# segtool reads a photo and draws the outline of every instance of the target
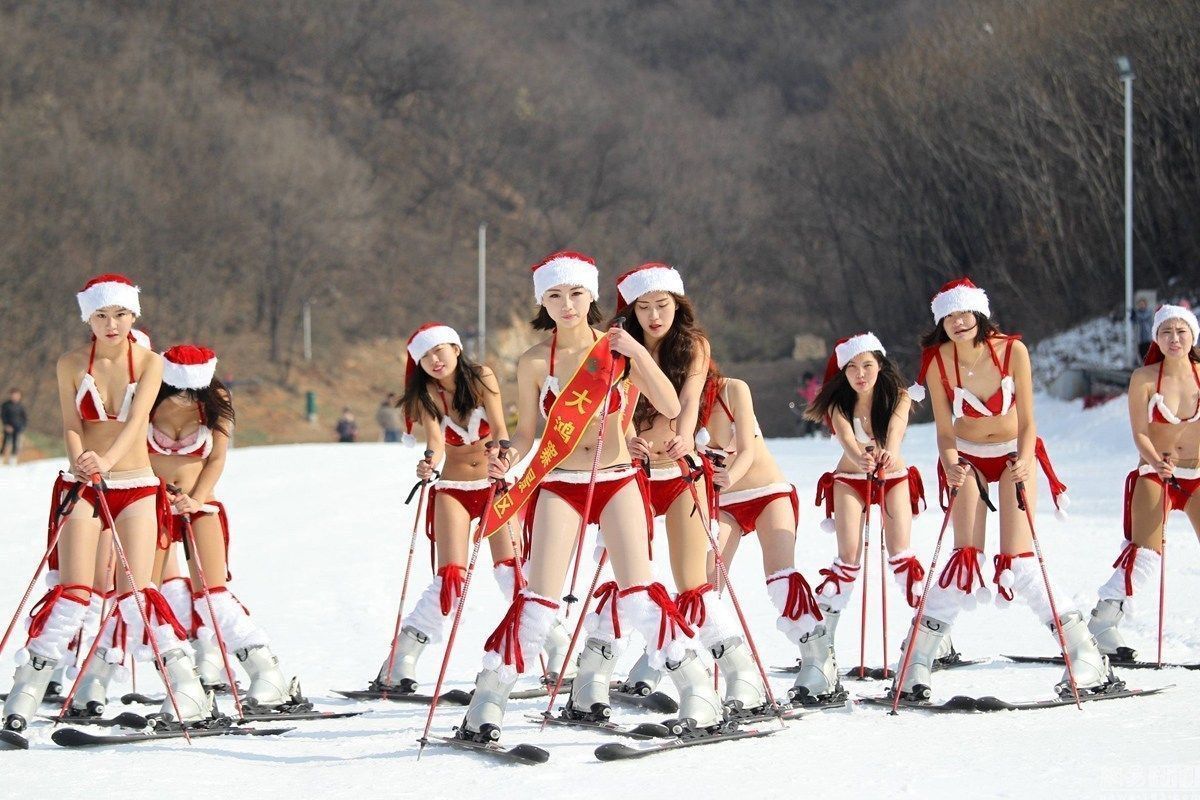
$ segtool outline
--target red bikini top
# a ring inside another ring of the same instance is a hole
[[[975,418],[1002,416],[1007,414],[1015,404],[1015,383],[1009,371],[1009,366],[1013,343],[1019,336],[1005,336],[1007,342],[1003,363],[998,359],[990,337],[984,342],[991,359],[1001,375],[1000,388],[983,402],[974,394],[962,386],[959,362],[955,351],[954,365],[956,386],[951,387],[939,348],[935,349],[934,355],[938,364],[941,380],[952,406],[952,413],[954,420],[962,417]]]
[[[137,386],[134,370],[132,347],[133,339],[130,335],[127,351],[128,371],[128,382],[124,398],[116,416],[109,416],[106,411],[92,372],[95,358],[96,340],[93,338],[87,370],[80,383],[75,400],[78,414],[82,420],[92,422],[118,421],[123,422],[127,420]]]
[[[732,447],[736,441],[736,422],[733,412],[723,398],[724,381],[708,378],[702,392],[697,422],[696,441],[702,448],[710,443],[711,439],[708,427],[713,412],[718,405],[730,421],[731,435],[734,441],[728,444]],[[762,437],[762,431],[756,422],[755,436]]]
[[[438,391],[444,410],[444,414],[441,420],[444,441],[447,446],[458,447],[477,443],[490,434],[491,430],[485,415],[485,411],[482,406],[474,409],[468,419],[466,427],[459,426],[451,417],[447,400],[442,389],[438,385]]]
[[[1159,367],[1155,390],[1148,404],[1148,415],[1150,424],[1188,424],[1200,421],[1200,401],[1198,401],[1196,410],[1190,418],[1186,419],[1179,418],[1166,406],[1165,399],[1161,392],[1161,384],[1164,361],[1159,361]],[[1197,372],[1196,363],[1191,363],[1192,374],[1198,389],[1200,389],[1200,376]]]
[[[557,378],[554,374],[557,338],[557,329],[552,336],[547,377],[542,386],[540,398],[540,408],[543,418],[548,418],[549,413],[561,390],[561,386]],[[610,390],[608,413],[610,414],[619,412],[624,403],[624,394],[621,390],[622,381]],[[593,331],[593,342],[598,341],[598,335]]]

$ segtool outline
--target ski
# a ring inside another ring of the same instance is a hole
[[[181,730],[169,730],[153,733],[140,733],[117,735],[96,735],[74,728],[63,728],[55,731],[51,737],[52,741],[60,746],[69,748],[90,747],[142,743],[152,741],[182,739],[185,733]],[[232,735],[239,736],[275,736],[289,732],[295,728],[269,728],[221,727],[219,728],[200,728],[190,729],[186,732],[192,738]]]
[[[375,689],[364,690],[333,690],[334,693],[349,699],[360,700],[385,700],[390,702],[423,704],[427,705],[431,703],[433,699],[432,695],[413,693],[404,694],[394,691],[385,692]],[[470,704],[471,694],[467,691],[455,689],[444,692],[437,702],[444,704],[464,706]]]
[[[0,750],[28,750],[29,746],[28,740],[21,734],[14,731],[4,730],[0,730]]]
[[[279,712],[271,712],[267,711],[259,712],[249,711],[242,717],[234,721],[239,724],[251,722],[272,721],[276,720],[285,721],[300,721],[323,720],[347,718],[370,713],[370,710],[350,711],[313,711]]]
[[[66,698],[60,694],[47,692],[42,698],[41,703],[43,704],[61,707]],[[8,699],[8,693],[0,693],[0,702]]]
[[[477,753],[519,764],[532,765],[545,763],[549,758],[549,752],[530,744],[519,744],[510,748],[506,748],[496,743],[483,743],[470,740],[439,736],[431,736],[428,741],[432,744],[447,746],[469,752]]]
[[[772,735],[776,730],[738,730],[733,732],[712,734],[694,737],[674,739],[670,741],[646,744],[636,747],[617,742],[603,744],[596,748],[595,755],[600,761],[611,761],[637,759],[658,753],[671,751],[683,748]]]
[[[788,721],[798,719],[809,715],[848,707],[851,703],[847,697],[831,701],[807,705],[800,704],[796,705],[783,704],[779,707],[778,712],[765,710],[745,716],[734,716],[731,718],[740,725],[758,724],[780,720]]]
[[[895,669],[888,668],[886,679],[884,675],[884,667],[866,667],[866,678],[859,679],[859,667],[852,667],[841,673],[841,677],[856,680],[873,680],[890,679],[893,675]],[[933,671],[941,671],[987,663],[989,659],[966,659],[961,658],[951,661],[938,661],[934,663]],[[789,674],[798,674],[801,668],[800,663],[788,666],[773,666],[769,669],[774,673]]]
[[[133,704],[162,705],[166,700],[165,696],[156,697],[147,695],[139,692],[130,692],[125,694],[120,698],[122,704],[127,705]],[[208,686],[204,687],[206,691],[212,691],[218,695],[228,695],[228,685],[220,684],[222,685]]]
[[[531,689],[515,691],[510,694],[510,699],[533,699],[547,697],[549,696],[552,686],[543,683],[541,686]],[[565,694],[571,691],[571,680],[564,680],[559,688],[558,694]]]
[[[625,726],[612,722],[605,722],[585,720],[574,720],[560,716],[544,714],[527,714],[525,718],[533,723],[554,725],[594,731],[601,733],[631,738],[637,740],[645,740],[670,737],[670,733],[666,727],[660,724],[652,723],[642,723],[632,726]]]
[[[1005,701],[992,696],[976,697],[960,695],[940,703],[902,699],[899,707],[935,713],[976,713],[1000,711],[1034,710],[1076,705],[1071,695],[1054,699],[1015,702]],[[1169,685],[1151,689],[1129,689],[1080,695],[1080,702],[1088,702],[1155,695],[1174,687]],[[886,696],[860,697],[856,702],[890,708],[893,704],[893,698]]]
[[[1002,657],[1017,663],[1063,664],[1062,656],[1025,656],[1004,654]],[[1152,661],[1118,660],[1109,655],[1110,665],[1115,668],[1128,669],[1159,669],[1158,663]],[[1200,670],[1200,663],[1172,663],[1164,662],[1161,668],[1175,668],[1191,670]]]
[[[610,699],[615,703],[642,708],[665,714],[675,714],[678,710],[678,703],[668,695],[660,691],[655,691],[645,696],[621,690],[625,682],[615,681],[610,686]]]

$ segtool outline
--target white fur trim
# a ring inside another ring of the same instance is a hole
[[[723,507],[750,500],[766,497],[773,494],[790,494],[793,488],[792,484],[782,482],[770,484],[757,488],[721,493],[719,497],[719,506]]]
[[[265,633],[229,591],[210,593],[209,597],[226,646],[230,652],[246,648],[269,645],[269,640]],[[208,605],[202,597],[194,600],[194,607],[205,626],[213,628],[213,620],[208,610]]]
[[[924,401],[927,395],[927,391],[925,386],[915,383],[908,387],[907,391],[910,397],[913,401],[918,403]]]
[[[441,613],[440,599],[443,582],[442,576],[436,574],[418,599],[411,612],[406,615],[403,622],[404,626],[416,629],[429,638],[430,642],[435,643],[442,641],[444,634],[445,617]],[[511,590],[507,596],[511,597]]]
[[[992,458],[1005,456],[1017,450],[1017,440],[1015,439],[1004,442],[992,443],[980,443],[956,438],[956,448],[959,452],[983,458]]]
[[[163,369],[162,382],[169,386],[180,389],[189,389],[193,390],[206,388],[212,383],[218,359],[215,357],[202,364],[178,364],[167,359],[163,358]]]
[[[779,613],[776,622],[776,626],[794,645],[799,645],[801,638],[814,630],[819,624],[814,615],[808,614],[803,615],[797,620],[792,620],[782,615],[786,607],[789,590],[789,580],[782,580],[793,574],[799,574],[795,568],[787,568],[768,575],[766,579],[766,585],[768,596]]]
[[[695,638],[686,636],[680,631],[660,649],[655,648],[658,638],[662,611],[658,604],[651,601],[646,591],[637,591],[618,599],[619,610],[623,633],[633,629],[641,633],[647,644],[647,657],[650,666],[655,669],[664,669],[666,661],[677,662],[682,661],[689,650],[694,651],[698,650]]]
[[[139,287],[119,282],[112,281],[95,284],[81,292],[77,293],[77,299],[80,310],[82,321],[86,323],[94,312],[105,307],[116,306],[127,309],[140,316]]]
[[[579,484],[586,484],[591,482],[591,470],[552,470],[542,483],[543,486],[556,483]],[[636,473],[637,468],[631,467],[622,467],[617,469],[597,471],[595,479],[597,483],[620,480]]]
[[[657,266],[634,271],[618,284],[618,290],[624,304],[631,304],[642,296],[651,292],[663,291],[679,295],[685,294],[683,281],[681,275],[673,267]]]
[[[537,602],[527,602],[523,608],[519,624],[519,644],[525,665],[529,667],[537,662],[537,654],[541,652],[549,635],[550,631],[558,621],[557,606],[552,608]],[[491,651],[485,651],[482,665],[484,669],[490,669],[498,672],[501,678],[507,681],[514,680],[517,674],[513,665],[503,664],[501,655]],[[520,593],[527,598],[547,600],[526,588]]]
[[[1192,332],[1193,338],[1193,348],[1200,342],[1200,322],[1194,312],[1181,306],[1164,304],[1156,310],[1153,321],[1153,330],[1155,337],[1161,325],[1170,319],[1178,319],[1184,322]]]
[[[865,352],[882,352],[886,357],[886,351],[880,340],[871,331],[851,337],[835,347],[835,353],[839,370],[844,368],[854,357]]]
[[[515,567],[509,564],[498,564],[493,566],[493,574],[502,594],[506,599],[510,599],[515,595],[516,571]]]
[[[1132,582],[1133,594],[1127,595],[1125,591],[1125,572],[1123,568],[1117,567],[1108,580],[1099,587],[1098,595],[1101,600],[1112,600],[1125,601],[1130,599],[1142,592],[1151,580],[1157,577],[1161,563],[1161,558],[1159,554],[1148,548],[1138,547],[1136,554],[1133,571]]]
[[[434,484],[435,488],[444,489],[475,490],[488,489],[490,486],[490,481],[486,479],[469,481],[457,481],[439,480]]]
[[[161,479],[154,475],[150,469],[146,468],[147,475],[118,479],[105,478],[105,485],[112,489],[122,489],[151,487],[160,485]],[[75,483],[80,482],[73,474],[62,471],[61,476],[67,483]]]
[[[456,344],[461,350],[462,344],[460,336],[454,329],[448,326],[440,325],[421,331],[414,336],[407,346],[407,353],[417,363],[428,352],[435,347],[442,344]]]
[[[1193,468],[1175,467],[1173,474],[1175,478],[1180,479],[1192,480],[1200,478],[1200,468]],[[1151,466],[1147,464],[1143,464],[1138,467],[1138,475],[1147,475],[1156,473],[1155,469]],[[1060,498],[1066,496],[1060,494]]]
[[[541,304],[543,295],[550,289],[558,285],[580,286],[591,292],[593,300],[599,302],[598,270],[594,265],[579,259],[568,257],[559,257],[540,265],[533,273],[535,303]]]
[[[706,616],[703,624],[696,629],[697,636],[704,647],[710,650],[719,644],[732,638],[743,639],[743,633],[737,620],[725,601],[713,590],[704,594],[704,598]]]
[[[986,292],[981,288],[960,286],[938,293],[931,302],[931,309],[935,323],[939,322],[949,314],[962,311],[976,311],[990,318],[990,306]]]

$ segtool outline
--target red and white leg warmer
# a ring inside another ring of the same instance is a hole
[[[980,602],[988,602],[992,595],[987,588],[982,574],[983,552],[973,546],[953,550],[938,579],[931,587],[925,602],[925,615],[951,626],[961,611],[975,609]]]
[[[504,597],[510,600],[516,596],[516,590],[524,588],[524,583],[518,587],[517,559],[513,557],[496,563],[493,570],[495,579]]]
[[[829,567],[818,572],[823,578],[822,582],[817,586],[816,593],[819,601],[835,612],[840,612],[846,607],[853,592],[855,582],[861,569],[861,565],[848,563],[836,557]]]
[[[131,653],[136,660],[149,661],[154,659],[154,652],[140,614],[137,598],[132,591],[118,597],[116,612],[111,615],[101,635],[101,646],[106,647],[105,661],[114,664],[124,662],[125,651]],[[172,649],[183,648],[191,655],[190,647],[187,643],[187,632],[176,618],[166,598],[155,588],[149,587],[141,591],[141,599],[159,650],[164,653]]]
[[[803,637],[812,632],[823,619],[813,590],[801,573],[794,568],[788,568],[769,575],[766,579],[767,593],[780,614],[775,623],[777,627],[791,642],[798,645]]]
[[[716,595],[714,585],[706,583],[698,587],[679,593],[674,600],[679,613],[693,630],[703,646],[710,650],[732,639],[744,640],[743,632],[729,605]]]
[[[56,585],[34,605],[26,622],[28,637],[26,646],[16,652],[17,664],[28,662],[30,654],[46,659],[61,660],[67,653],[70,644],[80,630],[89,607],[89,603],[66,593],[61,585]]]
[[[510,682],[525,671],[527,656],[532,662],[542,650],[546,639],[557,620],[558,603],[535,593],[526,587],[519,592],[499,625],[486,641],[483,665],[484,670],[495,670],[502,681]]]
[[[210,640],[215,638],[213,615],[225,644],[230,654],[243,649],[269,645],[269,639],[264,630],[253,620],[245,607],[227,587],[220,587],[209,592],[213,612],[210,616],[208,604],[202,592],[193,594],[193,605],[202,625],[197,632],[198,638],[203,637]]]
[[[1140,592],[1153,577],[1157,576],[1161,567],[1161,556],[1152,549],[1139,546],[1131,542],[1127,542],[1117,560],[1113,563],[1114,573],[1099,589],[1099,599],[1104,600],[1114,600],[1123,601],[1132,598],[1136,592]]]
[[[918,605],[926,573],[924,568],[912,550],[908,549],[889,557],[888,563],[897,584],[905,596],[906,600],[910,607],[915,609]]]
[[[189,638],[194,638],[196,634],[197,620],[194,619],[193,594],[191,579],[183,576],[177,576],[163,582],[160,588],[161,593],[167,600],[177,620],[188,630]]]
[[[404,618],[403,625],[414,629],[428,637],[430,642],[440,642],[443,638],[446,618],[454,612],[461,597],[465,576],[465,569],[462,565],[448,564],[441,568],[418,599],[411,612]]]
[[[1017,599],[1026,604],[1042,624],[1053,625],[1054,617],[1047,593],[1046,584],[1034,553],[1029,552],[1018,554],[1002,554],[996,557],[998,595],[997,604]],[[1055,607],[1060,618],[1078,610],[1070,593],[1050,577],[1050,584],[1054,595]]]

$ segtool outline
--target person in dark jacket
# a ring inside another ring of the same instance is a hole
[[[357,423],[355,418],[349,407],[345,407],[336,425],[336,432],[339,442],[346,443],[351,443],[356,442],[358,429]]]
[[[11,463],[16,464],[19,458],[21,436],[27,425],[27,413],[22,401],[22,392],[15,388],[10,391],[10,398],[0,405],[0,416],[3,426],[3,442],[0,448],[0,456],[5,464]]]

